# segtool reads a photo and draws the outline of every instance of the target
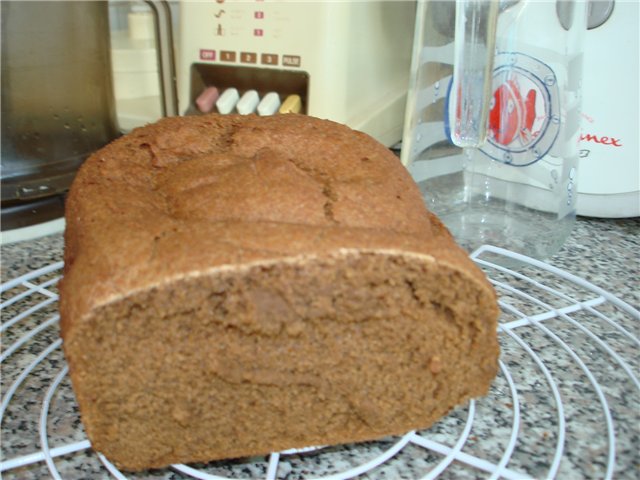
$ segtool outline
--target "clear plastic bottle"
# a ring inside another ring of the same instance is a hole
[[[442,219],[460,244],[471,251],[483,244],[495,245],[540,259],[547,259],[558,251],[570,233],[575,220],[576,174],[580,128],[582,53],[586,23],[586,3],[582,0],[535,1],[448,0],[442,1],[419,1],[412,68],[412,83],[409,93],[401,158],[422,189],[427,206]]]

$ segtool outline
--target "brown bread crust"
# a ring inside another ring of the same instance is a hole
[[[61,324],[65,350],[84,424],[92,444],[122,468],[137,470],[180,462],[201,461],[265,453],[290,448],[364,440],[427,426],[465,399],[484,394],[497,371],[496,297],[484,275],[455,243],[440,221],[425,209],[419,190],[395,156],[370,137],[329,121],[291,114],[270,117],[214,115],[170,118],[132,132],[91,156],[80,169],[67,200],[65,243],[65,275],[60,287]]]

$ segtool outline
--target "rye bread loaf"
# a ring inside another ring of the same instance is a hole
[[[336,123],[289,114],[270,117],[211,115],[165,119],[124,136],[91,156],[82,166],[67,198],[64,278],[60,286],[61,325],[66,357],[85,428],[93,446],[123,469],[136,470],[181,463],[254,455],[293,448],[368,440],[427,427],[460,402],[485,394],[497,371],[496,295],[488,282],[435,216],[426,210],[418,189],[395,155],[369,137]]]

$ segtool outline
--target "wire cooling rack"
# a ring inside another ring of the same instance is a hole
[[[359,444],[275,453],[267,456],[197,465],[174,465],[167,469],[131,474],[118,471],[104,456],[92,450],[82,428],[59,338],[56,285],[61,276],[62,261],[4,283],[0,288],[2,299],[1,404],[2,452],[0,472],[5,479],[75,478],[160,479],[376,479],[489,478],[493,479],[592,478],[635,478],[639,475],[640,415],[639,349],[640,313],[608,292],[566,272],[524,256],[493,247],[482,247],[471,255],[497,289],[502,314],[499,325],[501,352],[499,371],[488,396],[458,408],[429,429]],[[518,263],[518,269],[502,266]]]

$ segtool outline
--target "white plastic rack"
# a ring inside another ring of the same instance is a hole
[[[503,478],[508,480],[554,478],[637,478],[640,458],[638,451],[640,388],[639,374],[640,312],[607,291],[551,266],[505,250],[486,246],[471,255],[497,289],[502,313],[499,326],[501,349],[500,370],[488,396],[457,409],[429,429],[359,444],[274,453],[269,456],[198,465],[175,465],[165,470],[124,475],[101,454],[93,451],[82,428],[59,338],[56,285],[61,276],[62,261],[32,272],[0,286],[2,315],[1,390],[0,416],[2,439],[0,473],[4,479],[76,478],[183,479],[364,479]],[[500,266],[520,261],[518,271]]]

